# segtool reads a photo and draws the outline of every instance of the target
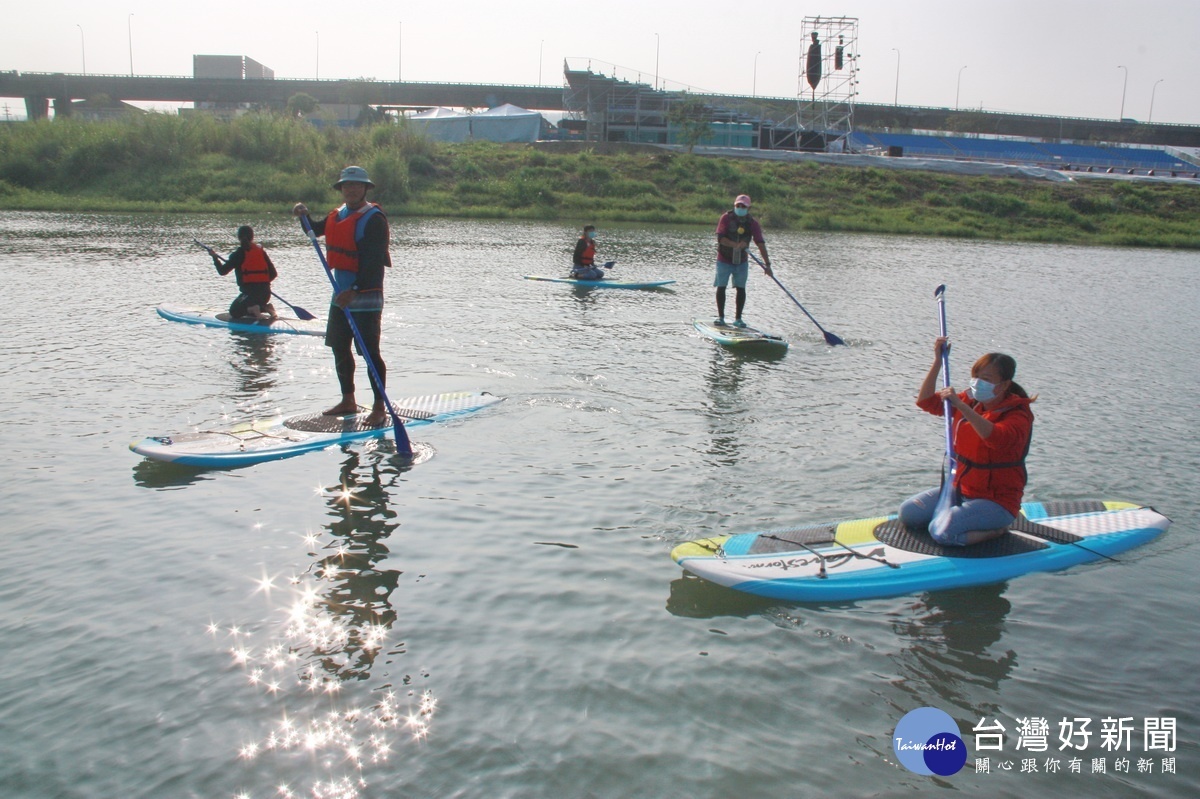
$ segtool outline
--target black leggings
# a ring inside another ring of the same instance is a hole
[[[330,309],[325,342],[333,351],[341,393],[346,396],[355,392],[354,376],[356,366],[352,347],[361,354],[343,310],[334,304]],[[383,401],[382,389],[386,384],[386,366],[380,353],[381,311],[354,313],[354,319],[383,386],[377,386],[372,375],[370,381],[376,403]]]

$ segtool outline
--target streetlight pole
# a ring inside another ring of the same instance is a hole
[[[1147,122],[1152,122],[1153,114],[1154,98],[1156,89],[1158,84],[1162,82],[1165,79],[1158,79],[1152,88],[1152,94],[1148,119]]]
[[[1126,93],[1128,74],[1128,70],[1126,66],[1120,65],[1117,67],[1124,70],[1124,75],[1121,108],[1119,120],[1124,119],[1124,108]]]
[[[958,79],[956,87],[956,98],[955,109],[958,110],[959,108],[959,101],[961,82],[961,78],[962,72],[968,67],[965,65],[961,67],[958,73]]]
[[[402,82],[402,21],[399,21],[398,26],[398,82]]]
[[[82,74],[86,75],[86,57],[84,37],[84,32],[81,24],[76,24],[80,31],[81,41],[81,52],[82,70]]]
[[[316,47],[315,56],[315,79],[319,81],[319,50],[320,46],[319,41],[319,30],[315,32]]]
[[[127,29],[129,50],[130,72],[131,78],[134,74],[132,48],[131,19],[133,14],[132,12],[128,14],[127,21]]]
[[[756,97],[756,86],[757,64],[757,59],[761,52],[762,51],[755,52],[754,63],[753,77],[752,88],[752,96]]]
[[[659,75],[659,62],[660,40],[660,36],[657,32],[654,34],[656,37],[656,59],[655,82],[655,90],[658,91]]]
[[[896,62],[895,87],[894,94],[894,106],[898,106],[898,88],[900,64],[900,52],[898,48],[890,48],[897,53]]]
[[[544,47],[544,39],[542,39],[539,48],[539,69],[538,86],[542,86],[542,63]]]

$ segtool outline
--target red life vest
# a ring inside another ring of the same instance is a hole
[[[580,238],[587,242],[581,254],[581,265],[586,266],[591,266],[594,264],[595,250],[595,241],[589,237],[584,236]]]
[[[244,258],[240,268],[241,284],[262,284],[271,282],[270,269],[263,246],[253,242],[250,249],[244,251]]]
[[[961,415],[956,412],[954,422],[954,449],[958,464],[956,486],[963,497],[993,500],[1015,515],[1019,512],[1027,477],[1025,462],[1031,442],[1033,416],[1029,409],[1031,400],[1011,395],[999,406],[986,412],[980,404],[973,403],[974,410],[998,427],[990,439],[983,439]],[[1003,443],[995,441],[1001,424],[1009,429]],[[964,401],[973,402],[963,394]]]
[[[719,221],[718,228],[718,240],[722,237],[736,241],[750,243],[753,238],[752,217],[748,214],[744,217],[738,217],[735,213],[726,212]],[[718,241],[718,259],[729,264],[738,265],[746,260],[743,250],[738,250],[736,256],[733,249],[722,244]]]
[[[339,209],[332,210],[326,219],[324,231],[326,241],[327,259],[331,269],[354,272],[358,272],[358,260],[357,241],[362,238],[367,220],[376,213],[383,215],[382,209],[376,203],[366,203],[363,207],[349,214],[344,219],[338,220]]]

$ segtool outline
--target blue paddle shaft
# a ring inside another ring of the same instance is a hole
[[[953,484],[956,474],[956,461],[953,448],[953,406],[948,398],[943,401],[945,428],[946,465],[942,488],[934,515],[935,519],[953,504],[954,488]],[[947,338],[947,323],[945,301],[945,286],[940,284],[934,293],[938,305],[940,337]],[[951,386],[949,372],[949,354],[950,346],[948,340],[940,350],[942,386],[947,387]]]
[[[350,309],[342,308],[348,323],[370,372],[380,392],[393,423],[398,454],[410,458],[413,454],[411,443],[400,419],[387,396],[383,384],[356,322]],[[338,287],[323,251],[312,228],[308,215],[301,215],[301,221],[304,231],[312,243],[333,290],[337,293]]]

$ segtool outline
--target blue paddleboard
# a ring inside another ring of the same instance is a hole
[[[358,415],[327,416],[319,412],[289,417],[275,417],[241,423],[225,429],[206,430],[149,437],[128,445],[133,452],[154,460],[201,468],[234,468],[284,458],[356,440],[385,437],[394,431],[390,417],[383,425],[369,426],[364,423],[368,411],[363,409]],[[504,398],[484,392],[457,392],[392,400],[397,414],[408,428],[442,421],[473,412],[499,402]]]
[[[1027,573],[1061,570],[1079,564],[1105,559],[1153,540],[1167,529],[1171,521],[1151,508],[1124,502],[1089,500],[1022,504],[1022,514],[1001,537],[966,547],[941,547],[925,531],[908,530],[894,515],[822,525],[707,538],[678,545],[670,555],[685,570],[714,583],[759,596],[792,601],[848,601],[1001,582]]]
[[[171,304],[164,304],[157,307],[157,313],[162,317],[171,321],[202,325],[258,334],[271,334],[275,333],[309,335],[324,335],[326,324],[324,320],[304,320],[291,316],[281,316],[270,322],[244,319],[233,319],[224,309],[187,307]]]
[[[788,342],[780,336],[771,334],[751,327],[735,327],[731,325],[717,325],[710,321],[695,319],[693,323],[694,328],[703,335],[727,347],[763,350],[787,350]]]
[[[524,279],[538,281],[570,284],[581,287],[632,289],[649,289],[658,288],[675,283],[675,280],[640,281],[621,281],[609,279],[591,280],[530,275],[523,275]]]

